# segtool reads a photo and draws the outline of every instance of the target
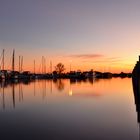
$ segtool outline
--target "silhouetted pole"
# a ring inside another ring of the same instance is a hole
[[[72,60],[70,60],[70,73],[71,71]]]
[[[21,65],[20,63],[21,59],[20,61],[20,55],[19,58],[19,74],[21,69],[20,68]]]
[[[45,74],[46,72],[46,60],[44,56],[42,58],[42,74]]]
[[[44,56],[42,56],[42,74],[45,74],[46,72],[46,61]]]
[[[12,70],[14,73],[15,67],[15,50],[13,50],[13,54],[12,61]]]
[[[23,55],[21,58],[21,73],[23,70]]]
[[[44,72],[44,56],[42,56],[42,75]]]
[[[71,71],[71,62],[70,64],[70,73]]]
[[[52,61],[50,61],[50,72],[52,75]]]
[[[2,62],[2,70],[6,69],[5,68],[4,61],[4,54],[5,56],[4,52],[5,54],[5,50],[3,49]]]
[[[44,57],[44,72],[46,75],[46,59]]]
[[[36,72],[35,71],[35,63],[36,65],[35,61],[34,59],[34,76]]]

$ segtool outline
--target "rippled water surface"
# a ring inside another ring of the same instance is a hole
[[[126,78],[122,79],[118,78],[112,79],[104,79],[96,80],[92,79],[88,80],[78,80],[80,81],[72,80],[46,80],[34,81],[30,82],[26,81],[18,83],[19,82],[0,83],[0,139],[4,140],[7,139],[19,140],[23,139],[28,140],[32,140],[36,139],[41,140],[105,140],[139,140],[139,124],[137,120],[137,115],[131,78]]]

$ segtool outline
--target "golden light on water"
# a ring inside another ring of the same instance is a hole
[[[69,89],[69,96],[72,96],[73,94],[73,93],[72,89]]]

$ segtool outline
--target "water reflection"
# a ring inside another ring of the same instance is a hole
[[[64,89],[65,86],[63,81],[61,80],[63,79],[54,79],[53,82],[59,91],[65,90]]]
[[[63,91],[68,94],[68,96],[78,95],[83,96],[83,94],[79,93],[78,94],[74,94],[73,90],[73,86],[76,87],[73,85],[79,85],[86,84],[93,85],[94,83],[99,81],[99,79],[95,79],[91,78],[90,79],[86,79],[82,80],[78,79],[72,79],[68,80],[62,79],[44,80],[40,80],[32,81],[28,80],[18,81],[4,81],[0,83],[0,88],[2,104],[2,108],[5,109],[6,107],[6,103],[8,102],[9,104],[9,100],[5,99],[9,97],[12,102],[12,107],[15,108],[16,106],[16,102],[20,102],[19,103],[24,101],[24,93],[23,88],[27,86],[29,86],[29,91],[32,90],[33,90],[33,93],[34,97],[38,94],[42,95],[42,99],[44,100],[48,92],[53,93],[54,93],[56,89],[60,92],[64,92]],[[96,96],[96,93],[93,94]],[[89,96],[91,94],[90,92]],[[4,91],[7,90],[9,91]],[[11,95],[13,96],[10,96]]]
[[[23,91],[22,84],[21,83],[17,84],[19,85],[19,102],[23,101]],[[35,90],[34,89],[34,91],[35,91]]]
[[[55,96],[56,96],[56,92],[58,97],[60,95],[67,96],[71,96],[90,97],[98,97],[103,96],[106,84],[108,83],[107,87],[110,92],[112,91],[116,84],[116,83],[109,87],[110,83],[110,79],[98,79],[90,78],[88,79],[82,79],[84,80],[78,79],[69,79],[71,80],[63,79],[43,80],[37,80],[29,81],[31,80],[17,81],[4,81],[0,83],[0,87],[2,104],[2,108],[5,109],[7,105],[8,102],[8,104],[10,103],[13,108],[16,108],[16,105],[19,105],[19,103],[25,102],[29,99],[31,100],[29,101],[39,100],[41,96],[42,101],[43,100],[48,99],[45,97],[50,95],[50,93]],[[120,79],[115,80],[118,84],[120,83]],[[24,102],[24,97],[25,97],[25,101]],[[97,83],[99,82],[100,84]],[[58,92],[59,90],[59,94]]]
[[[131,79],[124,79],[116,78],[114,79],[97,79],[77,80],[73,79],[69,80],[65,79],[44,80],[28,81],[16,81],[4,82],[0,83],[0,100],[1,105],[0,116],[1,116],[0,123],[0,130],[2,134],[2,137],[11,137],[14,139],[20,139],[21,137],[27,139],[50,139],[57,140],[55,139],[68,140],[88,140],[98,139],[102,140],[106,139],[111,140],[125,140],[123,139],[132,140],[137,140],[138,129],[136,125],[135,113],[135,109],[133,106],[133,96],[131,87],[132,85]],[[138,97],[137,93],[135,93],[136,97],[135,97],[137,108],[138,113],[139,109]],[[135,92],[139,91],[140,89],[134,88]],[[17,138],[18,134],[20,136]],[[132,106],[132,110],[130,109]]]
[[[80,83],[84,82],[82,83],[91,83],[89,84],[93,85],[93,83],[99,81],[99,79],[91,78],[87,78],[89,79],[70,79],[70,83],[73,84]]]

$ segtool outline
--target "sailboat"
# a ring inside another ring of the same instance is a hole
[[[0,80],[5,80],[6,78],[7,71],[5,69],[5,64],[4,60],[5,58],[4,53],[5,55],[5,50],[3,48],[2,55],[2,69],[0,71]]]
[[[15,71],[15,50],[13,50],[12,59],[12,69],[10,79],[15,80],[16,78],[17,80],[19,76],[19,72],[17,71]]]

